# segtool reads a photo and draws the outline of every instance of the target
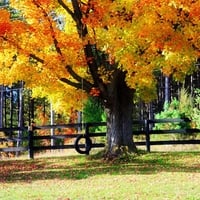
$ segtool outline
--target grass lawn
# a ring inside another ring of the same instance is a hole
[[[101,159],[97,159],[94,155],[88,156],[80,155],[48,157],[42,157],[31,160],[23,158],[8,160],[0,160],[0,199],[3,200],[200,200],[200,152],[153,152],[148,154],[144,153],[136,156],[130,156],[127,160],[122,159],[112,163],[105,162]]]

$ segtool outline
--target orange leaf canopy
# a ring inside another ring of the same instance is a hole
[[[101,88],[93,85],[95,81],[88,71],[88,65],[98,57],[85,57],[85,50],[86,45],[91,44],[101,53],[96,55],[106,55],[106,64],[100,61],[96,74],[105,85],[110,84],[114,71],[120,69],[126,72],[126,82],[129,87],[137,89],[144,97],[149,98],[155,89],[156,83],[154,75],[156,71],[161,71],[167,75],[172,75],[177,79],[182,79],[186,74],[191,72],[196,61],[199,56],[200,42],[200,16],[199,12],[200,4],[199,0],[111,0],[85,0],[81,1],[73,0],[69,1],[55,0],[10,0],[10,5],[18,10],[20,18],[17,20],[12,20],[9,13],[6,10],[0,9],[0,82],[4,84],[10,84],[18,80],[24,80],[27,87],[32,88],[35,95],[48,96],[57,108],[69,105],[75,105],[80,107],[80,99],[85,98],[86,94],[80,91],[84,88],[83,83],[92,86],[86,91],[93,95],[98,96],[102,93]],[[81,36],[82,33],[76,29],[78,27],[83,29],[87,28],[87,34]],[[79,12],[75,12],[74,7],[75,3],[80,8]],[[66,79],[68,84],[61,82]],[[111,70],[108,66],[116,67]],[[62,29],[58,25],[62,23]]]

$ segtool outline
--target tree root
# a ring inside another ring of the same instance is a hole
[[[106,151],[104,155],[103,156],[104,161],[113,162],[117,160],[122,160],[127,161],[131,158],[133,158],[133,155],[136,155],[138,151],[136,150],[138,149],[131,150],[126,146],[120,146],[122,147],[113,148],[112,151]]]

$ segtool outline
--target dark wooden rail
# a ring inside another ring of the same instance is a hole
[[[34,158],[34,153],[41,150],[60,149],[68,149],[75,148],[79,153],[88,154],[92,148],[96,148],[105,147],[104,143],[98,143],[92,142],[91,138],[106,136],[106,132],[90,132],[90,128],[99,126],[106,127],[105,121],[100,123],[68,124],[53,125],[39,126],[34,126],[19,128],[10,128],[12,129],[6,128],[7,129],[0,128],[0,131],[13,132],[18,131],[22,131],[23,133],[27,133],[26,136],[18,138],[13,136],[8,138],[0,138],[0,142],[10,141],[13,142],[22,142],[26,140],[27,146],[0,148],[0,152],[8,152],[29,151],[29,158]],[[200,139],[191,140],[185,139],[187,140],[173,140],[155,141],[151,141],[151,135],[158,134],[182,134],[195,133],[200,134],[200,129],[186,129],[164,130],[153,130],[152,127],[157,123],[185,123],[189,121],[182,119],[164,119],[160,120],[133,120],[133,135],[138,136],[136,135],[141,135],[145,136],[145,141],[139,141],[135,142],[137,146],[142,146],[140,145],[146,146],[146,149],[149,153],[152,145],[162,145],[185,144],[200,144]],[[73,128],[77,130],[81,130],[81,132],[75,132],[71,134],[64,134],[61,132],[63,134],[50,135],[37,135],[37,132],[43,130],[60,129],[64,129],[66,128]],[[71,144],[47,145],[40,145],[34,144],[38,141],[43,140],[55,140],[53,141],[61,140],[65,139],[74,139],[75,142]],[[85,143],[79,143],[80,139],[85,139]]]

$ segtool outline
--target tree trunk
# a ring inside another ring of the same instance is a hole
[[[109,157],[117,156],[117,155],[121,154],[125,151],[134,152],[137,150],[135,144],[133,140],[132,117],[133,111],[133,98],[134,90],[127,87],[125,80],[125,73],[121,72],[115,77],[109,88],[109,93],[112,94],[110,99],[111,99],[110,103],[107,105],[105,110],[107,115],[107,141],[106,156]]]

